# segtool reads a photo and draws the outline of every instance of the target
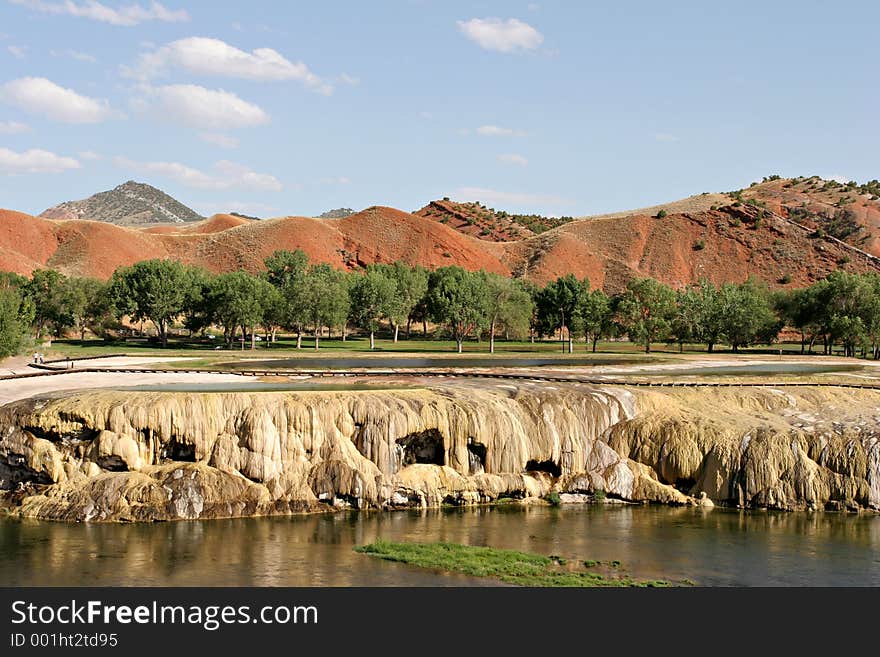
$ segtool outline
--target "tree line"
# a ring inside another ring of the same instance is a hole
[[[576,341],[584,340],[593,352],[600,340],[626,338],[650,351],[653,344],[704,344],[710,352],[723,343],[735,351],[748,346],[775,342],[786,326],[799,333],[802,352],[811,351],[820,343],[825,354],[839,344],[846,355],[880,358],[880,275],[836,272],[806,288],[772,291],[757,279],[717,286],[705,280],[677,290],[651,278],[633,278],[620,294],[610,295],[569,273],[542,286],[484,271],[471,272],[455,265],[430,270],[401,263],[371,265],[353,272],[339,271],[324,263],[311,263],[304,251],[277,251],[264,261],[266,270],[258,276],[242,271],[216,274],[172,260],[148,260],[117,269],[108,281],[67,276],[50,269],[35,270],[30,278],[0,272],[0,356],[18,352],[30,338],[38,340],[75,331],[83,340],[87,331],[101,337],[114,337],[124,330],[123,320],[152,323],[163,346],[167,344],[170,328],[179,324],[195,334],[217,326],[227,347],[248,342],[253,349],[259,332],[271,343],[279,331],[293,332],[299,349],[304,336],[311,336],[318,350],[321,338],[334,332],[345,341],[353,327],[369,338],[371,350],[379,329],[386,325],[394,342],[411,335],[413,325],[421,325],[424,336],[429,322],[454,342],[459,353],[467,339],[487,340],[489,352],[494,352],[496,338],[517,339],[559,338],[563,350],[572,353]]]

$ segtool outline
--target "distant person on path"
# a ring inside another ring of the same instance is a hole
[[[33,362],[34,364],[38,364],[40,361],[39,353],[35,352],[34,351],[33,358]]]

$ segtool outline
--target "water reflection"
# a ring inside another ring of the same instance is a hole
[[[381,513],[341,513],[336,515],[128,525],[68,524],[0,519],[0,580],[6,585],[288,586],[393,585],[485,585],[489,582],[378,561],[352,552],[352,547],[381,537],[392,540],[443,541],[509,548],[581,559],[620,560],[638,577],[688,578],[706,585],[880,585],[880,517],[864,515],[750,512],[717,509],[710,511],[688,508],[595,506],[580,508],[485,508],[445,511]]]

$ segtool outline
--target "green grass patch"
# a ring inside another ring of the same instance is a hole
[[[636,586],[659,587],[669,586],[668,582],[660,580],[637,581],[622,572],[600,572],[596,567],[602,564],[597,561],[570,561],[555,555],[546,556],[510,550],[445,543],[405,543],[380,540],[373,543],[357,547],[354,551],[385,560],[473,576],[490,578],[514,585],[538,587],[632,587]]]

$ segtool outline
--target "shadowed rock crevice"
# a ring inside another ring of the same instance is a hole
[[[28,466],[27,457],[20,454],[8,453],[0,459],[0,490],[12,490],[17,487],[20,483],[27,484],[49,484],[53,483],[52,479],[44,472],[39,472]]]
[[[177,462],[196,462],[196,448],[194,444],[187,443],[176,440],[167,445],[161,455],[165,459]]]
[[[469,438],[467,446],[468,454],[469,474],[478,474],[485,471],[486,459],[486,446],[473,440],[473,438]]]
[[[410,434],[396,440],[398,447],[401,467],[419,463],[422,464],[445,465],[445,455],[443,435],[436,429],[429,429],[424,431]]]
[[[529,460],[525,467],[525,471],[532,473],[541,472],[546,473],[555,478],[559,477],[561,474],[561,468],[558,464],[551,460],[540,461],[534,460]]]

